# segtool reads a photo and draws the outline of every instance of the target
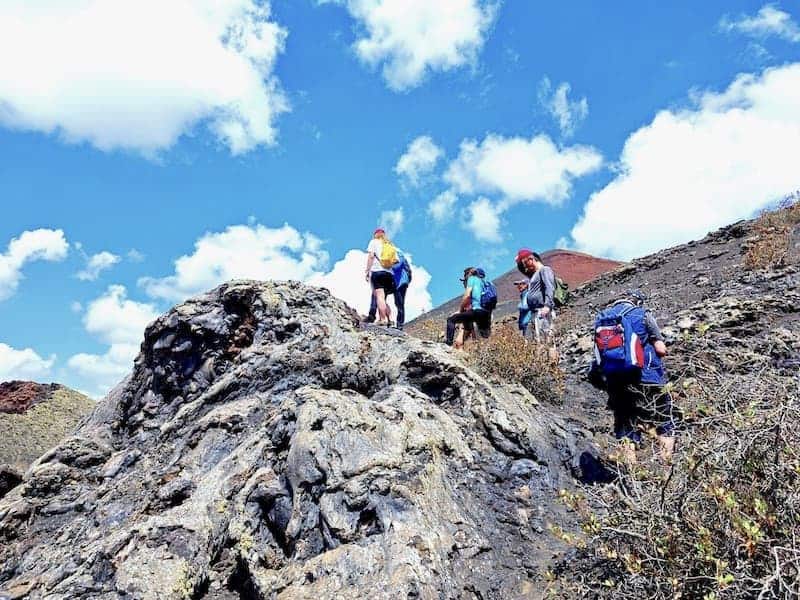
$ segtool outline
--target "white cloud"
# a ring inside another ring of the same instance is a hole
[[[83,310],[83,305],[78,301],[73,301],[70,305],[70,310],[75,313],[81,313]]]
[[[39,229],[23,232],[19,237],[11,240],[5,253],[0,254],[0,300],[4,300],[15,293],[22,278],[22,269],[27,263],[35,261],[62,261],[67,255],[69,246],[62,230]]]
[[[602,164],[602,157],[596,149],[588,146],[576,145],[563,148],[557,147],[547,135],[541,134],[529,139],[519,137],[507,138],[491,133],[481,142],[470,140],[461,141],[459,156],[448,166],[444,178],[456,192],[467,195],[487,194],[501,196],[504,206],[526,201],[538,201],[557,206],[568,198],[571,192],[573,179],[596,171]]]
[[[129,262],[134,263],[140,263],[144,261],[146,257],[143,253],[134,248],[134,249],[129,250],[126,256]]]
[[[350,14],[363,28],[363,34],[354,44],[356,55],[370,67],[382,66],[382,73],[389,87],[397,92],[418,86],[430,71],[446,71],[475,63],[497,13],[497,3],[480,0],[450,0],[444,1],[414,0],[334,0],[334,3],[345,5]]]
[[[430,136],[419,136],[409,144],[407,150],[399,159],[394,169],[404,185],[408,185],[412,187],[418,187],[424,178],[432,172],[438,161],[444,154],[442,149],[435,144]]]
[[[81,271],[77,273],[77,279],[84,281],[96,281],[101,272],[112,267],[122,259],[119,256],[107,251],[103,251],[86,258],[86,267]]]
[[[399,209],[383,211],[380,216],[378,222],[378,226],[383,228],[386,234],[390,239],[395,237],[402,229],[404,224],[404,212],[402,207],[398,208]]]
[[[230,279],[267,279],[304,281],[313,275],[323,272],[328,263],[328,254],[323,250],[321,241],[310,233],[301,233],[289,225],[278,228],[268,228],[261,225],[248,226],[242,225],[231,226],[219,233],[207,233],[197,240],[192,254],[182,256],[175,261],[175,274],[162,278],[142,278],[139,283],[151,297],[174,301],[180,301],[190,296],[206,291]]]
[[[330,272],[316,275],[309,279],[307,283],[317,286],[326,288],[335,296],[344,301],[362,314],[366,314],[369,308],[371,293],[371,288],[364,276],[364,270],[368,255],[363,251],[354,249],[347,252],[342,260],[336,262]],[[406,298],[406,322],[432,308],[432,299],[428,289],[431,278],[430,274],[423,266],[414,266],[412,255],[406,254],[406,258],[412,266],[412,281],[409,286]],[[393,309],[393,319],[395,314]]]
[[[485,242],[496,243],[501,241],[502,237],[500,233],[500,216],[502,212],[497,206],[492,204],[488,199],[482,197],[470,204],[468,208],[468,219],[463,226],[474,235],[477,240]]]
[[[190,134],[197,125],[204,125],[234,154],[276,142],[274,120],[289,107],[273,71],[277,56],[283,49],[287,31],[270,19],[270,3],[251,0],[78,0],[67,2],[60,0],[6,0],[0,4],[0,56],[15,58],[0,62],[0,124],[12,128],[58,134],[68,142],[88,142],[101,150],[128,149],[151,155],[174,144],[182,134]]]
[[[84,389],[88,389],[93,396],[102,396],[131,370],[133,361],[137,355],[142,341],[145,327],[159,315],[156,308],[150,304],[136,302],[128,299],[125,287],[120,285],[111,285],[104,294],[90,303],[86,310],[83,321],[86,331],[108,346],[108,350],[102,355],[82,353],[71,356],[66,365],[72,370],[72,375],[81,378]]]
[[[651,123],[630,135],[621,154],[619,174],[606,187],[592,195],[571,234],[578,249],[601,255],[628,258],[701,237],[709,230],[751,215],[756,211],[800,187],[796,156],[800,141],[800,62],[767,70],[760,75],[746,74],[738,76],[724,92],[696,94],[689,109],[660,111]]]
[[[751,36],[762,38],[773,35],[794,43],[800,42],[800,27],[789,14],[776,8],[773,4],[766,4],[753,16],[741,15],[738,19],[732,20],[726,16],[721,19],[719,26],[723,31],[736,32]]]
[[[269,228],[259,224],[232,226],[220,233],[207,233],[196,241],[194,252],[175,261],[175,274],[161,278],[144,278],[139,282],[151,297],[178,302],[192,295],[206,291],[230,279],[238,278],[294,280],[329,288],[334,295],[365,313],[364,302],[369,302],[370,288],[365,279],[366,252],[352,249],[328,271],[329,257],[318,238],[310,233],[302,234],[287,224],[280,228]],[[409,288],[407,302],[409,318],[431,307],[431,298],[427,288],[430,281],[430,275],[424,267],[417,265],[414,269],[413,281]],[[412,256],[406,255],[413,264]]]
[[[566,138],[572,136],[577,128],[585,119],[588,115],[588,102],[585,97],[572,101],[568,97],[571,87],[569,83],[563,82],[553,91],[550,79],[546,77],[540,82],[538,98],[541,104],[558,123],[562,136]]]
[[[434,220],[438,224],[444,224],[450,221],[454,216],[455,207],[457,202],[457,195],[451,190],[446,190],[440,194],[433,200],[429,204],[428,209],[428,213]]]
[[[30,348],[19,350],[0,342],[0,381],[19,380],[30,380],[41,381],[49,376],[56,358],[54,354],[48,358],[42,357]]]

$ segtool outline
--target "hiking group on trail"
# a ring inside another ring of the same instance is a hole
[[[588,373],[589,381],[596,387],[606,390],[608,395],[607,406],[614,416],[613,435],[622,442],[625,458],[630,462],[635,461],[635,446],[641,444],[643,428],[653,430],[660,445],[662,459],[670,460],[675,444],[675,429],[681,417],[667,388],[667,378],[662,359],[667,353],[665,342],[653,314],[645,305],[645,295],[635,289],[626,293],[597,314],[593,330],[593,358]],[[542,259],[541,255],[527,248],[520,248],[515,257],[516,268],[525,276],[513,282],[519,295],[517,325],[524,343],[533,342],[544,346],[554,364],[560,360],[554,337],[557,310],[569,301],[568,287]],[[412,276],[411,267],[404,254],[388,239],[384,230],[377,228],[368,246],[365,276],[372,289],[370,309],[364,323],[403,328],[405,319],[405,298]],[[446,318],[445,344],[461,349],[467,339],[490,338],[492,326],[492,314],[498,303],[497,289],[482,267],[464,268],[460,281],[463,287],[458,310]],[[386,298],[393,297],[398,316],[395,324]]]

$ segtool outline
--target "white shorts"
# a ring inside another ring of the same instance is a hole
[[[539,316],[538,309],[535,315],[534,314],[532,331],[534,338],[537,342],[539,341],[548,340],[552,337],[554,328],[554,323],[556,316],[555,312],[552,308],[546,316]]]

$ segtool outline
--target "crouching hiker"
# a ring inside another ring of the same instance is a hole
[[[658,439],[662,460],[671,460],[675,445],[674,430],[681,416],[673,404],[671,395],[665,387],[667,379],[662,359],[668,352],[654,315],[644,306],[645,297],[640,291],[631,291],[599,313],[595,322],[595,354],[590,371],[590,379],[595,385],[602,380],[608,393],[608,406],[614,413],[614,435],[619,440],[625,440],[623,451],[627,462],[635,462],[635,446],[642,442],[642,428],[654,428]]]
[[[469,267],[464,270],[464,277],[460,280],[464,286],[464,292],[461,299],[460,311],[453,314],[447,319],[446,330],[446,344],[460,348],[463,344],[463,336],[456,340],[456,326],[460,325],[467,331],[471,331],[477,325],[481,337],[489,337],[491,328],[491,314],[497,303],[497,295],[495,287],[491,281],[487,281],[484,269]]]

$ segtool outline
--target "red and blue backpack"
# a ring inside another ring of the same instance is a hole
[[[595,320],[594,337],[595,360],[606,378],[614,380],[639,378],[645,365],[645,348],[639,332],[643,330],[644,308],[625,302],[615,304],[599,313]]]

